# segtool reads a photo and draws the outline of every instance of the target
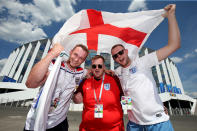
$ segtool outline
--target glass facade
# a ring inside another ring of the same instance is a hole
[[[101,53],[100,55],[104,57],[105,61],[105,63],[104,63],[106,67],[106,69],[109,69],[107,70],[111,69],[111,62],[110,64],[111,60],[111,55],[107,53]]]
[[[22,82],[22,80],[24,76],[30,61],[33,54],[34,50],[36,46],[36,43],[38,42],[33,42],[31,43],[30,43],[27,45],[31,44],[32,46],[32,47],[26,61],[23,68],[19,77],[18,82]]]
[[[89,50],[89,54],[86,59],[85,63],[85,67],[83,68],[90,69],[91,67],[91,62],[92,56],[93,58],[96,54],[96,51],[94,50]]]
[[[22,55],[16,68],[14,73],[13,77],[13,79],[15,75],[18,70],[18,69],[23,58],[25,53],[26,47],[26,46],[23,47],[25,48]],[[22,49],[22,45],[19,50],[21,51]]]
[[[159,87],[159,80],[157,75],[156,66],[153,66],[152,69],[152,73],[155,80],[157,86]]]
[[[166,85],[165,75],[161,64],[159,66],[160,68],[162,79],[163,84]]]

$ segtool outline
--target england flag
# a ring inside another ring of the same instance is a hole
[[[55,36],[53,40],[53,44],[58,43],[62,44],[65,48],[67,54],[77,44],[83,44],[87,46],[89,50],[94,50],[98,52],[109,53],[111,52],[111,47],[116,44],[123,44],[129,51],[130,56],[136,55],[139,50],[143,45],[152,31],[160,24],[163,19],[162,15],[165,11],[163,9],[159,10],[153,10],[137,12],[127,13],[114,13],[99,11],[91,9],[86,9],[88,10],[83,10],[79,12],[70,18],[63,26],[60,30]]]

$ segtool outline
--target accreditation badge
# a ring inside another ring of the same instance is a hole
[[[49,111],[50,113],[54,110],[56,109],[59,104],[60,100],[60,97],[55,98],[54,100],[52,100]]]
[[[95,104],[94,117],[95,118],[103,118],[103,104]]]
[[[131,68],[130,67],[129,71],[132,75],[133,74],[137,72],[137,67],[135,66]]]
[[[122,96],[121,98],[121,102],[123,110],[131,110],[132,108],[132,101],[131,97],[127,96]]]

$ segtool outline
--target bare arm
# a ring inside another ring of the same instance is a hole
[[[159,61],[160,61],[166,58],[174,52],[179,48],[180,48],[180,33],[178,25],[176,20],[175,13],[176,5],[172,4],[171,5],[167,5],[164,9],[167,11],[163,16],[168,18],[168,44],[162,48],[156,51],[157,56]]]
[[[26,86],[29,88],[36,88],[43,84],[46,80],[49,74],[48,68],[52,60],[58,56],[64,48],[59,44],[55,44],[54,46],[48,54],[33,67],[30,73],[26,82]]]
[[[78,94],[74,94],[73,98],[73,102],[77,104],[79,104],[83,102],[83,97],[81,92],[76,93]]]

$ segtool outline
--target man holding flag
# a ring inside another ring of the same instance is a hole
[[[68,128],[67,115],[70,104],[71,98],[73,94],[75,89],[79,84],[80,80],[85,76],[86,72],[86,71],[79,67],[85,60],[88,55],[88,50],[84,45],[78,44],[80,45],[76,45],[70,52],[70,55],[68,60],[64,62],[62,62],[57,76],[57,80],[55,82],[55,89],[54,89],[51,101],[49,103],[49,111],[50,112],[44,111],[48,113],[46,123],[45,122],[47,131],[68,131]],[[54,65],[54,58],[58,57],[59,55],[64,49],[62,45],[56,43],[46,56],[33,67],[29,75],[27,80],[26,85],[29,88],[36,88],[43,85],[45,82],[51,70]],[[31,108],[27,116],[27,118],[25,126],[24,131],[35,130],[36,116],[36,110],[39,99],[41,94],[42,96],[43,86],[40,90],[40,91],[33,101]],[[41,131],[40,127],[38,130]]]
[[[173,128],[169,120],[169,116],[165,113],[163,104],[157,92],[156,84],[151,71],[151,67],[154,66],[166,58],[180,47],[180,34],[178,25],[176,19],[175,15],[175,11],[176,5],[171,4],[165,7],[166,12],[163,16],[168,18],[169,28],[169,33],[168,44],[164,47],[154,52],[144,56],[140,58],[136,57],[136,58],[129,56],[128,51],[130,49],[125,49],[125,47],[121,44],[114,45],[111,50],[112,55],[114,60],[122,66],[115,70],[120,78],[125,96],[132,99],[132,105],[131,109],[127,109],[128,113],[129,121],[127,125],[127,131],[173,131]]]

